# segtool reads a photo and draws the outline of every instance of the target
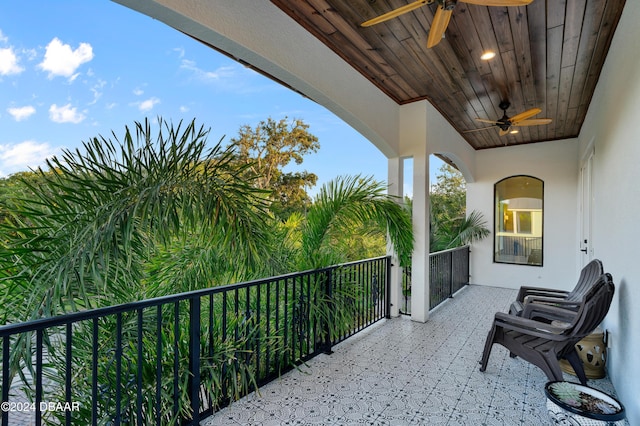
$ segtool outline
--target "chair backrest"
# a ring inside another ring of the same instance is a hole
[[[615,286],[611,274],[603,273],[589,291],[584,296],[580,308],[572,325],[566,332],[571,339],[577,342],[594,331],[599,324],[603,321],[607,314],[611,304],[615,290]]]
[[[581,271],[577,284],[571,292],[567,294],[566,300],[574,302],[580,302],[584,296],[601,276],[604,272],[602,261],[595,259],[586,264]]]

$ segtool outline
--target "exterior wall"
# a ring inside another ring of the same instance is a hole
[[[611,347],[608,354],[607,369],[618,394],[627,411],[627,417],[631,425],[640,425],[640,370],[636,367],[640,356],[640,264],[638,258],[638,249],[640,237],[640,137],[638,122],[640,114],[640,56],[637,43],[640,38],[640,1],[627,1],[584,124],[579,138],[581,156],[592,143],[595,150],[593,184],[594,209],[593,228],[594,257],[601,259],[606,271],[612,273],[616,287],[616,294],[608,315],[603,325],[609,331]]]
[[[473,182],[475,179],[475,162],[476,152],[431,104],[427,104],[427,144],[428,154],[444,154],[453,161],[464,176],[466,182]]]
[[[473,245],[470,268],[470,283],[511,288],[518,288],[522,285],[529,285],[571,289],[576,281],[576,252],[578,251],[576,221],[578,216],[577,201],[578,167],[577,162],[578,140],[568,140],[477,151],[475,164],[476,176],[475,182],[467,183],[467,211],[478,210],[483,214],[491,233],[489,237]],[[494,213],[494,184],[500,180],[515,175],[531,175],[544,181],[544,204],[543,267],[535,266],[493,263]]]

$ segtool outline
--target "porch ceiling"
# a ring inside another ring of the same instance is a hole
[[[277,6],[356,69],[400,105],[426,99],[437,109],[474,149],[480,149],[576,137],[580,131],[625,1],[621,0],[535,0],[526,7],[487,7],[458,2],[443,40],[431,49],[426,49],[426,41],[435,10],[435,4],[424,6],[394,19],[366,28],[359,26],[362,22],[406,4],[413,0],[270,0]],[[542,112],[532,118],[551,118],[553,123],[541,126],[520,127],[520,134],[499,137],[497,128],[469,133],[464,132],[489,126],[476,122],[475,118],[498,120],[503,114],[498,105],[505,99],[512,103],[506,114],[511,116],[534,107],[542,108]],[[498,55],[490,61],[481,61],[480,56],[484,50],[494,50]]]

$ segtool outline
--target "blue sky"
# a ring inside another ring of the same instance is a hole
[[[385,157],[361,135],[323,107],[252,71],[163,24],[144,15],[107,0],[3,0],[0,6],[0,177],[43,165],[46,158],[60,153],[62,149],[73,149],[95,136],[123,135],[125,125],[159,116],[174,122],[196,118],[197,123],[211,129],[209,140],[213,143],[224,137],[226,141],[236,136],[241,125],[253,126],[265,119],[301,119],[310,125],[309,131],[320,139],[321,151],[307,156],[301,167],[319,175],[319,185],[341,175],[361,174],[385,181],[387,177],[387,162]],[[410,192],[410,180],[405,185],[405,192]]]

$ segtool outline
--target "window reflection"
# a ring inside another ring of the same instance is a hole
[[[530,176],[514,176],[502,180],[495,184],[495,219],[494,262],[524,264],[542,266],[543,230],[543,181]]]

